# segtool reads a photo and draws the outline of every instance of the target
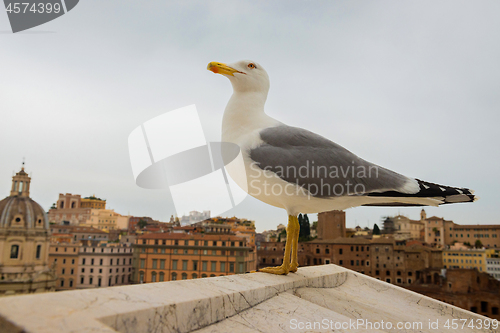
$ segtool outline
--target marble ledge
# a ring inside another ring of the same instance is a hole
[[[0,298],[0,332],[52,333],[81,332],[121,332],[125,333],[156,332],[239,332],[303,332],[312,330],[300,329],[290,320],[304,323],[321,321],[325,319],[341,322],[362,319],[374,321],[384,320],[393,322],[422,320],[426,324],[427,320],[466,319],[487,319],[481,316],[335,265],[301,267],[298,272],[284,276],[256,273],[219,277],[71,291]],[[440,330],[425,330],[425,324],[422,330],[369,330],[375,332],[440,332]],[[352,332],[368,332],[362,329],[346,330],[328,329],[319,331]],[[482,330],[487,333],[495,330]]]

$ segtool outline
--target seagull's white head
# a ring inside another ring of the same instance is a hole
[[[261,92],[267,95],[270,86],[268,74],[260,64],[250,60],[243,60],[228,65],[220,62],[210,62],[207,67],[207,69],[215,73],[221,74],[229,78],[232,84],[234,91],[243,92]]]

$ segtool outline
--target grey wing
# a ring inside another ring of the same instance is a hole
[[[328,197],[348,195],[358,195],[391,191],[412,194],[419,191],[419,186],[416,180],[404,176],[364,160],[337,144],[319,135],[303,129],[284,125],[265,129],[260,132],[263,144],[249,151],[250,157],[261,169],[272,171],[282,179],[288,182],[296,184],[308,190],[314,197]]]

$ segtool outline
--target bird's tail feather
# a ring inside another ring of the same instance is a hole
[[[371,193],[367,196],[378,197],[384,197],[386,202],[380,203],[367,204],[367,206],[424,206],[429,205],[429,198],[437,205],[466,202],[472,202],[476,201],[480,198],[474,195],[474,191],[466,188],[462,188],[446,186],[423,181],[417,179],[420,189],[417,193],[411,194],[394,191],[389,191],[378,193]],[[422,198],[422,202],[418,202],[418,198]],[[410,199],[406,202],[405,198],[412,199],[410,203]],[[414,202],[415,198],[417,202]]]

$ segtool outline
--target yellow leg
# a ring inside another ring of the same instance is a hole
[[[296,272],[298,268],[298,244],[300,228],[300,225],[297,217],[295,215],[294,220],[295,226],[293,238],[292,248],[291,257],[291,261],[290,272]]]
[[[293,242],[293,237],[294,239],[296,225],[295,223],[296,217],[290,215],[288,220],[287,231],[287,237],[285,247],[285,252],[283,260],[283,264],[281,266],[273,267],[268,267],[260,269],[259,272],[263,272],[280,275],[285,275],[289,273],[290,269],[290,259],[291,249]]]

